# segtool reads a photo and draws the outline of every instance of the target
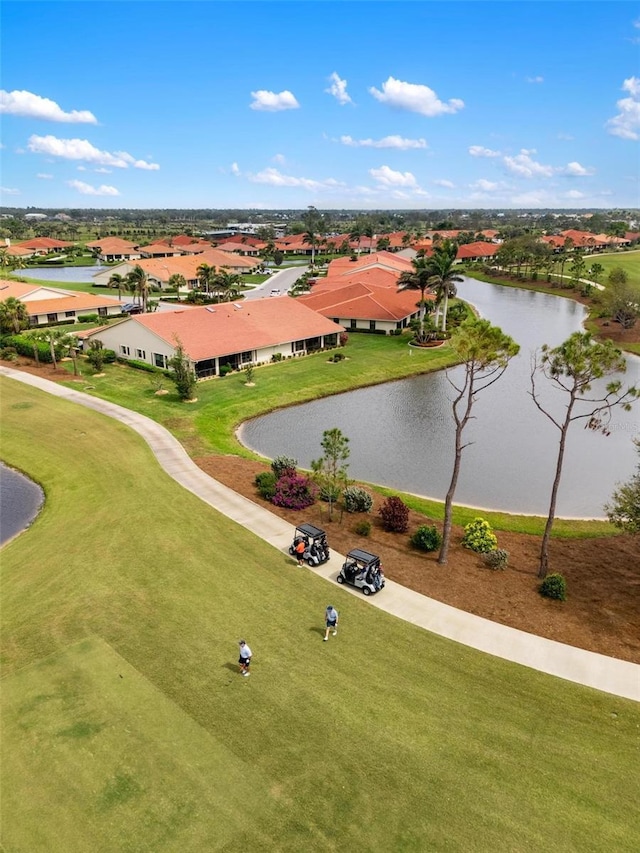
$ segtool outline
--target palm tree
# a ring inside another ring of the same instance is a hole
[[[242,281],[241,277],[238,274],[229,272],[228,270],[222,269],[216,276],[213,282],[214,287],[217,291],[222,293],[222,301],[229,301],[238,294]]]
[[[417,257],[411,260],[413,271],[409,271],[402,273],[398,281],[399,290],[419,290],[421,294],[419,320],[419,332],[417,338],[417,342],[424,342],[425,338],[424,328],[425,308],[425,293],[430,286],[429,281],[432,274],[431,268],[429,262],[431,260],[423,257]]]
[[[108,288],[117,288],[118,292],[118,298],[121,302],[122,294],[122,290],[125,285],[125,277],[117,273],[113,273],[110,277],[107,284]]]
[[[40,340],[48,344],[50,349],[51,359],[54,369],[57,369],[57,352],[62,345],[69,346],[67,339],[71,336],[64,330],[52,328],[46,328],[35,333],[31,336],[36,340]]]
[[[7,248],[2,248],[0,251],[0,268],[3,272],[7,270],[12,268],[12,259],[10,255]]]
[[[360,227],[356,224],[351,230],[349,234],[349,240],[357,240],[358,244],[357,252],[359,256],[360,253],[361,241],[362,236],[362,231]]]
[[[311,266],[314,267],[315,251],[318,237],[314,230],[310,229],[303,235],[302,240],[303,244],[310,245],[312,254],[311,255]]]
[[[138,296],[142,305],[143,313],[148,312],[148,300],[150,289],[150,285],[148,277],[145,271],[140,265],[136,265],[132,271],[127,274],[127,278],[129,285]]]
[[[180,290],[187,287],[187,282],[185,277],[182,274],[176,273],[170,276],[168,283],[169,288],[175,289],[178,296],[178,298],[180,294]]]
[[[428,259],[427,264],[431,274],[428,280],[428,284],[435,294],[437,307],[443,302],[442,321],[442,331],[446,332],[446,326],[449,296],[456,296],[456,283],[462,282],[463,278],[455,272],[453,266],[455,262],[457,253],[457,247],[455,243],[445,240],[435,249],[433,255]]]
[[[29,315],[26,306],[18,299],[14,297],[9,297],[0,303],[0,328],[5,332],[12,332],[15,334],[19,334],[21,330],[29,327]]]
[[[196,274],[200,284],[201,290],[208,294],[210,291],[210,287],[217,273],[215,266],[211,266],[207,263],[203,263],[196,269]]]

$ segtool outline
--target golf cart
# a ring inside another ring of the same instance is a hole
[[[349,552],[337,578],[337,582],[341,584],[348,584],[362,590],[363,594],[368,596],[377,592],[385,586],[385,580],[379,557],[359,549],[354,549]]]
[[[311,566],[316,566],[329,560],[330,552],[325,531],[310,524],[304,523],[296,527],[292,545],[289,548],[289,552],[292,556],[296,556],[296,546],[300,540],[304,541],[306,547],[302,558]]]

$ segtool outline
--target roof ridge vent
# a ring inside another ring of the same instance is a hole
[[[206,310],[211,313],[215,313],[215,309],[214,308],[210,306],[206,306]]]

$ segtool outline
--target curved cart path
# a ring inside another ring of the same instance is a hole
[[[543,638],[499,624],[441,603],[388,580],[383,593],[368,599],[370,604],[436,634],[484,652],[542,672],[622,697],[640,701],[640,666]],[[51,394],[79,404],[122,422],[138,432],[148,444],[165,471],[177,482],[227,517],[248,528],[281,552],[287,552],[293,537],[294,526],[231,490],[206,474],[193,463],[180,444],[164,427],[150,419],[125,408],[74,390],[45,379],[5,367],[0,367],[0,375],[19,381]],[[344,557],[334,552],[329,562],[312,570],[333,584]],[[361,593],[342,587],[357,596]]]

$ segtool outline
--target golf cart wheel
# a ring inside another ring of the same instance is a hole
[[[310,567],[314,567],[316,564],[315,560],[311,557],[307,559],[308,566]]]
[[[362,589],[362,591],[365,596],[369,596],[371,594],[371,590],[367,587],[365,585]]]
[[[343,584],[344,583],[344,579],[342,575],[338,575],[336,579],[339,584]]]

